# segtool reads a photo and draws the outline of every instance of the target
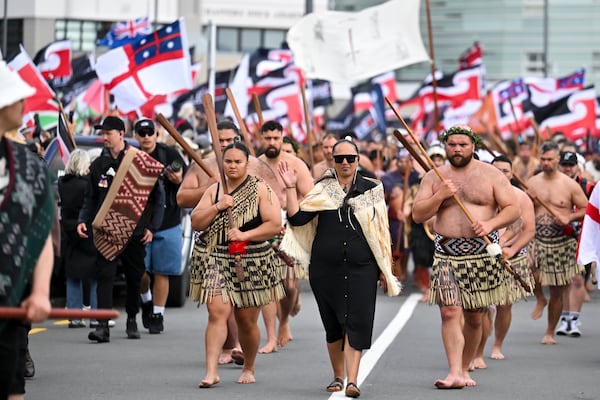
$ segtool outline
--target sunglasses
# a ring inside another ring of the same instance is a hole
[[[353,164],[358,156],[359,155],[352,154],[354,155],[333,155],[334,162],[338,164],[341,164],[345,158],[347,162],[351,164],[352,162]]]
[[[155,132],[153,131],[140,131],[135,133],[141,137],[152,136],[153,136]]]

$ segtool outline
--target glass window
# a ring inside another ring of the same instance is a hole
[[[249,52],[253,51],[261,46],[261,31],[258,29],[241,29],[241,43],[240,50],[243,52]]]
[[[264,36],[263,47],[268,48],[280,48],[282,43],[285,41],[285,31],[275,30],[264,30]]]
[[[227,52],[235,52],[239,51],[238,29],[232,28],[224,28],[218,27],[217,36],[217,50]]]

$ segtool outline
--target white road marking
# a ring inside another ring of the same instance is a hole
[[[423,296],[422,293],[416,293],[409,296],[401,307],[396,315],[390,322],[368,351],[364,353],[361,359],[357,385],[361,386],[385,351],[407,323],[419,303],[419,299]],[[330,394],[329,399],[345,398],[344,390]]]

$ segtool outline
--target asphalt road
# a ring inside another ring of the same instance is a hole
[[[221,383],[210,389],[198,389],[197,385],[204,373],[204,330],[207,318],[206,308],[188,301],[185,307],[168,309],[165,318],[165,333],[153,336],[142,330],[142,340],[126,340],[124,316],[111,331],[111,342],[106,344],[91,343],[87,339],[88,329],[69,329],[63,321],[52,321],[37,325],[30,336],[30,349],[36,365],[36,376],[27,382],[28,399],[62,400],[79,399],[138,399],[143,400],[166,399],[269,399],[344,398],[343,393],[331,395],[323,389],[332,378],[326,351],[323,331],[311,292],[305,289],[302,294],[302,311],[292,321],[293,341],[276,353],[258,356],[256,370],[257,383],[252,385],[235,384],[242,368],[233,364],[220,367]],[[493,400],[580,399],[600,399],[600,346],[599,293],[593,292],[591,302],[585,304],[582,315],[582,337],[558,337],[558,345],[541,345],[540,340],[544,331],[546,314],[541,320],[533,321],[529,317],[534,301],[518,303],[514,306],[512,326],[505,344],[506,361],[487,360],[488,369],[472,372],[478,387],[442,392],[433,387],[434,380],[446,376],[447,366],[440,335],[439,309],[418,302],[419,295],[411,292],[410,284],[405,294],[394,299],[381,294],[378,299],[372,350],[364,353],[359,380],[363,398],[380,399],[461,399],[465,398]],[[491,340],[485,354],[489,355]]]

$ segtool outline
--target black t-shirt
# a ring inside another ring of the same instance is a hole
[[[181,222],[181,208],[177,205],[176,196],[180,185],[172,182],[165,176],[162,176],[163,184],[165,192],[165,210],[162,224],[159,230],[167,229],[177,225]],[[177,150],[161,143],[157,143],[156,147],[150,156],[162,163],[166,167],[171,166],[174,161],[178,162],[182,167],[184,176],[187,168],[183,159]]]

